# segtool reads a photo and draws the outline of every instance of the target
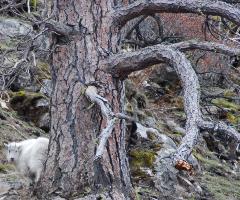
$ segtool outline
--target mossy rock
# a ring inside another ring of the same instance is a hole
[[[16,110],[18,110],[18,108],[16,106],[20,106],[20,110],[23,107],[28,107],[33,105],[35,101],[42,98],[46,98],[43,94],[39,93],[29,92],[24,91],[20,91],[18,92],[11,92],[10,94],[11,98],[10,103],[13,107],[16,107]],[[16,105],[20,103],[22,105]]]
[[[153,141],[157,140],[157,138],[156,134],[151,132],[147,132],[147,135],[148,139],[152,140]]]
[[[175,116],[181,119],[182,120],[186,120],[186,116],[185,112],[181,111],[175,111],[173,112],[174,116]]]
[[[155,152],[160,151],[158,150],[162,149],[163,145],[157,142],[151,145],[150,146],[151,149]]]
[[[136,196],[136,200],[140,200],[153,199],[157,199],[159,196],[160,195],[158,191],[153,189],[155,188],[151,186],[137,186],[139,187],[134,187],[135,192]]]
[[[156,152],[152,151],[154,150],[144,149],[134,149],[129,152],[130,160],[130,165],[134,168],[146,167],[151,168],[153,167],[153,164],[156,159]]]
[[[213,99],[212,102],[213,104],[219,107],[226,108],[230,110],[231,111],[235,111],[233,112],[240,111],[240,105],[237,104],[229,101],[225,99],[221,98],[217,98],[219,99]]]
[[[42,99],[47,101],[47,99],[43,94],[39,93],[29,92],[24,91],[20,91],[18,92],[11,92],[10,94],[11,98],[10,103],[11,107],[23,118],[28,121],[31,121],[35,123],[38,121],[40,116],[45,113],[48,112],[48,108],[49,107],[45,106],[36,107],[38,101]]]
[[[173,131],[172,134],[179,136],[183,136],[185,134],[179,131]]]

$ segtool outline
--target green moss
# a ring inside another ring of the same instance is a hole
[[[14,96],[22,97],[26,96],[26,93],[23,89],[22,91],[16,92]]]
[[[182,136],[184,134],[182,132],[174,131],[173,134],[175,135]]]
[[[236,111],[240,110],[240,105],[237,104],[229,101],[225,99],[219,98],[217,99],[213,99],[212,102],[213,104],[220,107],[227,108],[232,111]]]
[[[18,91],[20,92],[13,92],[9,93],[11,97],[10,103],[13,108],[18,111],[24,108],[28,108],[27,109],[34,104],[35,101],[42,98],[46,98],[45,97],[44,95],[40,93],[36,93],[23,91]]]
[[[178,117],[183,120],[187,119],[186,118],[186,116],[185,112],[181,111],[174,111],[173,114],[177,117]]]
[[[51,79],[50,71],[50,67],[48,63],[39,61],[38,63],[37,61],[37,69],[38,67],[37,77],[40,81],[44,79]]]
[[[209,158],[205,157],[198,153],[194,152],[193,153],[193,154],[198,160],[199,161],[201,162],[207,171],[218,172],[222,173],[226,172],[230,172],[231,170],[228,165],[224,164],[225,163],[220,163],[216,158],[216,160],[212,158]]]
[[[230,90],[226,90],[224,93],[224,97],[232,97],[236,96],[236,93]]]
[[[39,99],[46,99],[46,98],[43,94],[39,93],[28,92],[24,91],[19,91],[21,92],[11,92],[10,94],[11,98],[10,103],[11,107],[16,111],[17,111],[17,114],[24,118],[24,119],[28,121],[30,120],[35,123],[37,122],[42,113],[47,112],[48,108],[44,107],[43,109],[42,107],[36,108],[35,107],[36,104]]]
[[[158,151],[162,148],[162,144],[158,143],[156,143],[151,145],[150,144],[150,148],[154,151],[157,152]]]
[[[211,161],[213,160],[209,160],[209,159],[204,157],[200,154],[196,152],[193,152],[193,155],[201,162],[205,164],[208,163],[208,164],[217,165],[217,163],[213,162]]]
[[[31,0],[30,3],[31,7],[35,10],[33,11],[36,11],[38,2],[38,0]]]
[[[135,148],[137,149],[132,149],[129,153],[129,157],[131,173],[132,176],[134,181],[137,181],[142,180],[149,181],[151,178],[147,171],[150,169],[151,171],[154,167],[154,162],[156,159],[156,154],[154,150],[139,148]]]
[[[14,169],[13,165],[9,164],[0,164],[0,173],[6,173],[10,170]]]
[[[203,177],[203,181],[207,186],[208,190],[214,195],[215,199],[220,200],[233,199],[240,199],[240,189],[239,191],[240,185],[240,180],[235,180],[233,179],[220,176],[213,175],[209,173],[205,173]]]
[[[2,50],[6,50],[11,49],[17,45],[18,41],[13,39],[5,39],[7,40],[2,40],[0,44],[0,49]],[[1,20],[1,16],[0,18]]]
[[[145,167],[152,168],[153,166],[153,164],[156,158],[156,154],[153,150],[143,149],[134,149],[129,152],[129,156],[131,157],[130,164],[133,167],[137,168],[141,167]]]
[[[230,123],[234,124],[238,124],[240,121],[240,115],[236,115],[230,112],[228,112],[227,115],[227,119]]]
[[[175,97],[171,99],[170,100],[170,101],[174,107],[178,108],[180,110],[184,110],[184,101],[182,96],[178,96],[176,97]]]
[[[156,134],[151,132],[147,132],[148,139],[149,139],[153,141],[155,141],[157,139]]]
[[[23,90],[22,91],[16,92],[12,92],[10,93],[11,99],[10,103],[14,103],[14,102],[19,100],[20,99],[25,99],[26,103],[28,101],[32,101],[33,99],[37,99],[44,98],[46,97],[42,94],[41,93],[27,92]]]

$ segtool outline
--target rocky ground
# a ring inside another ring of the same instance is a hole
[[[239,160],[232,148],[231,140],[220,134],[207,132],[203,132],[198,145],[189,160],[193,167],[193,170],[188,172],[180,171],[167,165],[165,161],[170,154],[174,151],[184,135],[184,127],[185,117],[180,88],[176,75],[170,83],[162,83],[160,75],[155,81],[156,76],[154,76],[138,84],[133,75],[130,81],[126,81],[127,91],[126,113],[136,118],[143,126],[134,133],[132,124],[128,124],[128,153],[130,164],[132,179],[138,199],[183,199],[230,200],[236,200],[240,199],[240,194],[239,190],[240,182],[240,165]],[[41,136],[48,136],[49,126],[49,117],[45,118],[41,116],[48,116],[48,98],[44,90],[40,87],[39,91],[35,91],[23,88],[17,91],[8,91],[10,99],[6,104],[1,104],[0,111],[0,143],[1,147],[0,158],[0,199],[33,199],[32,190],[26,190],[29,186],[28,180],[17,173],[13,166],[7,163],[4,154],[3,143]],[[222,115],[222,111],[226,112],[224,120],[239,129],[239,116],[240,106],[237,102],[216,98],[212,102],[207,108],[203,106],[203,112],[214,114],[215,117]],[[228,89],[214,87],[206,89],[212,93],[222,93],[226,95],[236,95]],[[170,75],[165,76],[165,82],[167,77],[171,77]],[[137,90],[133,88],[140,88]]]
[[[127,83],[127,93],[128,101],[126,107],[128,114],[134,116],[146,127],[152,127],[158,130],[158,137],[153,130],[147,130],[147,139],[137,133],[132,134],[130,138],[129,153],[130,165],[134,183],[140,199],[208,199],[225,200],[223,199],[235,200],[240,199],[239,187],[240,181],[240,161],[235,149],[236,145],[232,139],[220,134],[210,132],[202,131],[200,141],[188,161],[192,164],[193,170],[189,172],[179,171],[164,164],[164,160],[170,153],[174,151],[184,135],[184,127],[185,117],[181,92],[181,88],[177,77],[172,70],[166,67],[163,71],[157,66],[148,79],[142,82],[139,81],[139,74],[131,76],[132,81]],[[202,88],[204,94],[209,93],[214,97],[207,106],[203,98],[201,103],[202,111],[205,117],[210,117],[216,120],[223,120],[234,127],[239,130],[240,121],[239,120],[239,102],[230,100],[223,97],[236,96],[240,96],[228,87],[222,87],[211,86]],[[138,90],[133,90],[137,83]],[[220,95],[224,98],[215,98]]]

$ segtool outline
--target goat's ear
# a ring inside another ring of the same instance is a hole
[[[238,143],[236,148],[236,152],[240,153],[240,143]]]
[[[8,144],[7,143],[3,143],[4,147],[7,148],[8,148]]]
[[[22,147],[20,146],[17,147],[17,148],[20,153],[22,151]]]

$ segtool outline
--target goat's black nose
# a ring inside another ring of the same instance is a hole
[[[10,159],[12,163],[14,160],[14,158],[13,158]]]

